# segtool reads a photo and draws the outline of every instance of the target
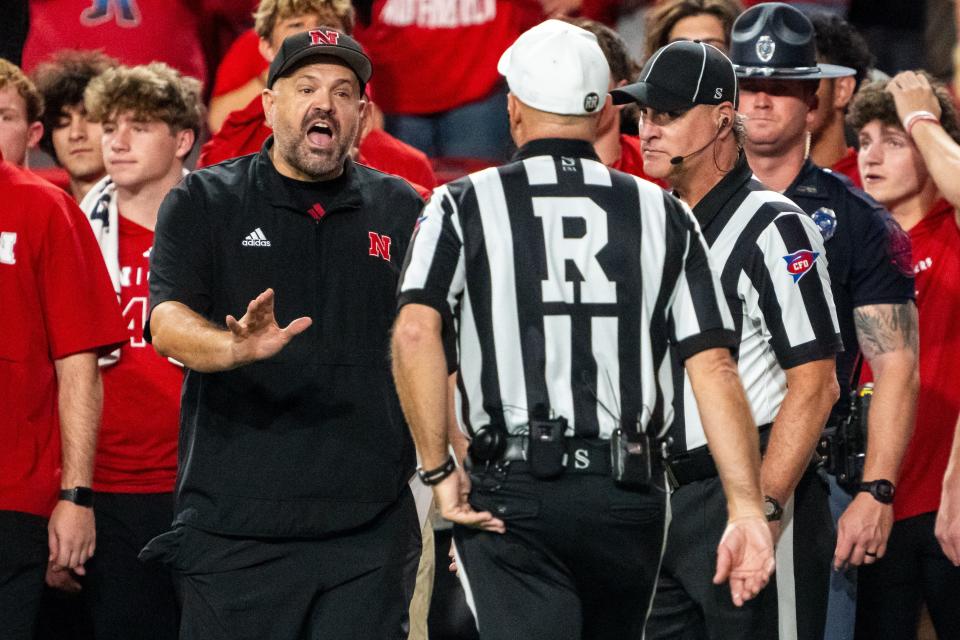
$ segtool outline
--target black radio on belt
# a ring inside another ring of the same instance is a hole
[[[611,474],[616,483],[627,488],[642,488],[649,487],[652,483],[653,476],[654,456],[660,455],[655,439],[650,437],[647,433],[640,430],[640,424],[639,419],[636,428],[630,429],[618,428],[611,435]]]
[[[565,435],[567,427],[567,420],[563,417],[542,420],[538,419],[531,419],[529,423],[527,454],[527,461],[531,475],[538,478],[547,479],[559,476],[565,470]]]
[[[862,479],[867,441],[867,419],[874,386],[870,382],[851,392],[850,407],[847,415],[828,426],[817,447],[817,451],[821,458],[821,464],[827,472],[835,476],[839,486],[852,495],[858,490]]]

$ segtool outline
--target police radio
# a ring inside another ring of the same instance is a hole
[[[850,401],[848,415],[837,420],[826,429],[817,447],[817,451],[821,458],[821,464],[825,471],[835,476],[838,485],[851,495],[855,494],[862,482],[868,434],[867,428],[869,408],[873,392],[873,383],[868,383],[850,392]]]

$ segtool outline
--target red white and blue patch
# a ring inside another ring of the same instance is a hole
[[[803,276],[813,268],[820,254],[809,250],[801,250],[782,257],[786,263],[786,269],[793,279],[794,283],[798,282]]]

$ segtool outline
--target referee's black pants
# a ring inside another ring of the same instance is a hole
[[[690,482],[678,488],[671,497],[672,518],[652,612],[647,627],[646,640],[777,640],[822,640],[829,588],[830,566],[835,545],[835,534],[828,502],[829,495],[824,481],[811,469],[800,480],[793,496],[792,513],[788,510],[782,524],[786,528],[777,545],[777,569],[769,584],[756,597],[738,608],[733,603],[728,584],[714,585],[712,579],[716,569],[716,549],[727,523],[726,501],[719,477]]]
[[[225,536],[182,526],[152,541],[140,556],[170,563],[182,601],[180,640],[406,640],[404,628],[412,585],[404,585],[404,571],[413,544],[419,552],[420,532],[414,501],[409,490],[403,491],[400,499],[377,519],[357,529],[323,539],[255,538]]]
[[[620,640],[641,638],[656,580],[666,523],[667,495],[660,489],[638,492],[619,489],[608,475],[577,473],[569,470],[556,480],[539,480],[523,472],[473,474],[470,502],[476,510],[489,511],[506,523],[506,533],[498,534],[455,525],[454,529],[459,574],[482,640]]]

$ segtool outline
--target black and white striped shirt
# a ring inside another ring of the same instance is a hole
[[[513,163],[472,174],[436,190],[419,222],[400,282],[400,305],[415,303],[431,306],[443,315],[446,327],[456,326],[459,358],[458,417],[468,436],[489,423],[503,424],[513,434],[523,433],[531,417],[565,416],[569,435],[607,438],[623,421],[664,432],[669,426],[673,393],[669,342],[683,358],[710,347],[735,347],[732,323],[692,215],[677,199],[650,183],[603,166],[587,141],[537,140],[522,147]]]
[[[772,423],[786,394],[785,369],[816,360],[834,356],[842,347],[822,237],[815,223],[788,198],[767,188],[754,178],[743,154],[736,165],[693,209],[709,248],[711,262],[720,273],[721,282],[739,338],[739,346],[736,353],[739,370],[757,425]],[[677,416],[673,427],[674,453],[706,445],[702,422],[687,376],[675,368],[675,384],[683,386],[684,392],[678,395],[676,404]]]

